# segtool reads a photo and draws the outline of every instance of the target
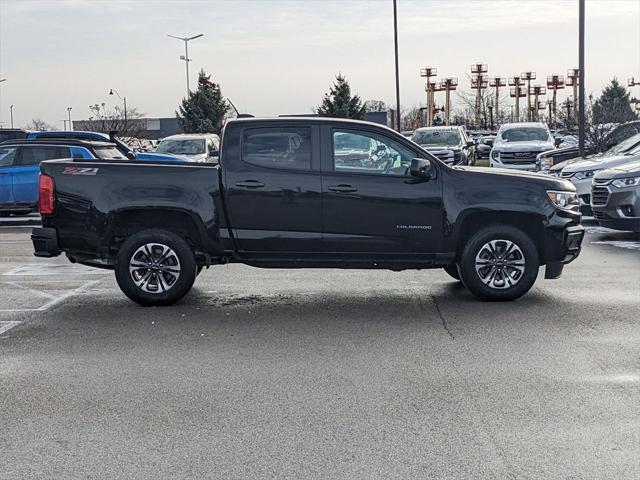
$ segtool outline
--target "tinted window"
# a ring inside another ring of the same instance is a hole
[[[502,139],[507,142],[537,141],[549,141],[549,135],[546,129],[531,127],[523,127],[521,128],[511,128],[504,131],[501,135]]]
[[[15,157],[16,157],[17,147],[0,147],[0,166],[7,166],[12,165]]]
[[[157,148],[157,153],[180,155],[197,155],[205,153],[205,139],[168,139],[160,141]]]
[[[64,147],[41,145],[29,145],[27,146],[22,146],[20,155],[17,164],[20,165],[36,165],[45,160],[61,159],[70,157],[69,151],[68,147]]]
[[[351,131],[333,131],[333,146],[334,170],[338,172],[371,173],[394,175],[408,175],[408,170],[415,155],[411,150],[388,138]]]
[[[258,128],[245,130],[242,143],[242,157],[245,162],[266,167],[305,170],[311,169],[311,132],[309,128]]]

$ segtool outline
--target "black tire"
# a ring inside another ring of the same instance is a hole
[[[126,240],[120,249],[116,258],[115,269],[116,280],[123,293],[134,302],[144,306],[164,306],[173,304],[183,298],[193,285],[196,275],[196,264],[193,251],[184,239],[171,232],[158,229],[140,231]],[[138,278],[138,284],[134,280],[134,276]]]
[[[459,271],[462,281],[471,293],[482,300],[493,301],[510,301],[518,298],[525,294],[535,283],[540,265],[538,252],[534,243],[528,235],[519,229],[505,225],[495,225],[484,228],[473,235],[463,248],[459,263]],[[507,250],[511,252],[505,256]]]
[[[460,281],[460,276],[458,270],[457,264],[453,263],[448,265],[444,267],[443,268],[446,273],[456,280]]]

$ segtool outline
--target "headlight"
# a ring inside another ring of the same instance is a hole
[[[559,191],[547,191],[549,198],[553,204],[557,207],[565,209],[569,209],[575,206],[579,206],[578,196],[575,192]]]
[[[491,159],[494,160],[499,161],[499,160],[500,154],[499,156],[499,151],[493,150],[491,152]]]
[[[594,170],[589,170],[591,171],[587,171],[577,172],[575,174],[575,178],[578,180],[582,180],[593,177],[593,176],[596,171]]]
[[[640,177],[629,177],[631,178],[627,178],[617,179],[613,180],[612,185],[618,188],[622,188],[632,186],[639,186],[640,184]]]

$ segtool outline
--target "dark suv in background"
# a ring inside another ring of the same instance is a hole
[[[468,137],[464,129],[459,126],[440,126],[436,127],[426,127],[417,129],[412,136],[411,140],[419,145],[442,161],[449,165],[474,165],[477,158],[475,142]]]

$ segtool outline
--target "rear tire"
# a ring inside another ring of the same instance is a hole
[[[519,229],[505,225],[496,225],[484,228],[472,236],[464,247],[459,264],[459,270],[462,281],[471,293],[482,300],[493,301],[508,301],[516,299],[525,294],[534,284],[539,270],[539,257],[536,246],[529,236]]]
[[[453,263],[443,267],[444,271],[450,276],[456,280],[459,281],[461,280],[460,277],[457,264]]]
[[[116,258],[115,269],[116,280],[123,293],[134,302],[144,306],[164,306],[173,304],[183,298],[193,285],[196,275],[196,264],[193,251],[186,241],[172,232],[156,229],[140,231],[126,240],[120,249]]]

